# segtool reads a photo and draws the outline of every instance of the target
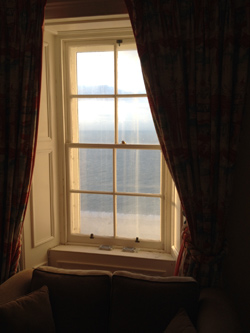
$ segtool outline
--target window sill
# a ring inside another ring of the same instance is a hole
[[[53,248],[48,251],[48,264],[55,267],[71,269],[98,269],[111,271],[113,272],[117,270],[124,270],[153,275],[168,276],[173,275],[175,264],[175,258],[169,254],[160,252],[153,252],[140,250],[140,251],[132,253],[128,252],[123,252],[122,249],[114,249],[110,251],[101,250],[97,247],[93,247],[70,245],[60,245]]]

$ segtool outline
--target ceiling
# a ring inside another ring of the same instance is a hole
[[[128,14],[124,14],[122,15],[112,15],[100,16],[82,17],[51,19],[45,19],[45,30],[50,32],[54,34],[68,34],[71,32],[77,33],[86,30],[93,30],[103,28],[101,29],[118,28],[130,28],[131,30],[131,25]]]

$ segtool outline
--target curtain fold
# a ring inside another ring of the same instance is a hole
[[[178,191],[188,224],[183,234],[182,246],[176,268],[176,274],[192,276],[198,280],[201,286],[214,286],[219,284],[222,259],[226,250],[225,232],[230,195],[232,190],[233,172],[236,161],[237,151],[241,128],[242,116],[245,109],[250,63],[250,3],[246,0],[237,1],[227,0],[125,0],[129,13],[136,41],[152,115],[163,153]]]
[[[1,33],[0,46],[0,284],[17,272],[21,249],[21,237],[24,217],[30,189],[33,168],[36,143],[40,97],[42,50],[44,11],[46,0],[2,0],[0,8],[0,29]]]

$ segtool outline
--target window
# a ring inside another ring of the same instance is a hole
[[[138,242],[140,247],[163,249],[165,245],[166,221],[166,169],[150,111],[135,43],[133,39],[125,38],[102,39],[73,41],[69,40],[65,41],[64,79],[67,139],[65,145],[65,154],[67,162],[67,179],[68,241],[126,246],[134,246]]]

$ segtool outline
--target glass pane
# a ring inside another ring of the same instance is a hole
[[[89,235],[92,233],[95,235],[104,236],[113,236],[113,195],[84,194],[80,194],[80,234]]]
[[[94,98],[88,99],[78,99],[78,115],[79,137],[79,143],[114,143],[114,99],[105,98],[98,99]]]
[[[87,46],[81,49],[83,52],[77,52],[77,80],[78,94],[86,94],[90,95],[97,94],[114,94],[114,50],[113,46]]]
[[[90,191],[113,191],[113,151],[110,149],[84,149],[70,148],[70,161],[71,189]],[[77,178],[76,173],[80,176]]]
[[[139,58],[135,44],[122,44],[122,42],[118,48],[118,94],[146,94],[142,73],[141,66]]]
[[[117,196],[117,237],[134,238],[139,237],[140,239],[160,241],[161,239],[160,207],[160,199],[158,198],[132,197],[126,196]]]
[[[152,117],[147,98],[118,98],[118,133],[119,143],[124,140],[126,143],[151,144],[159,144],[154,125]]]
[[[160,193],[160,182],[161,152],[153,150],[133,150],[117,149],[117,191],[120,192],[147,193]]]

